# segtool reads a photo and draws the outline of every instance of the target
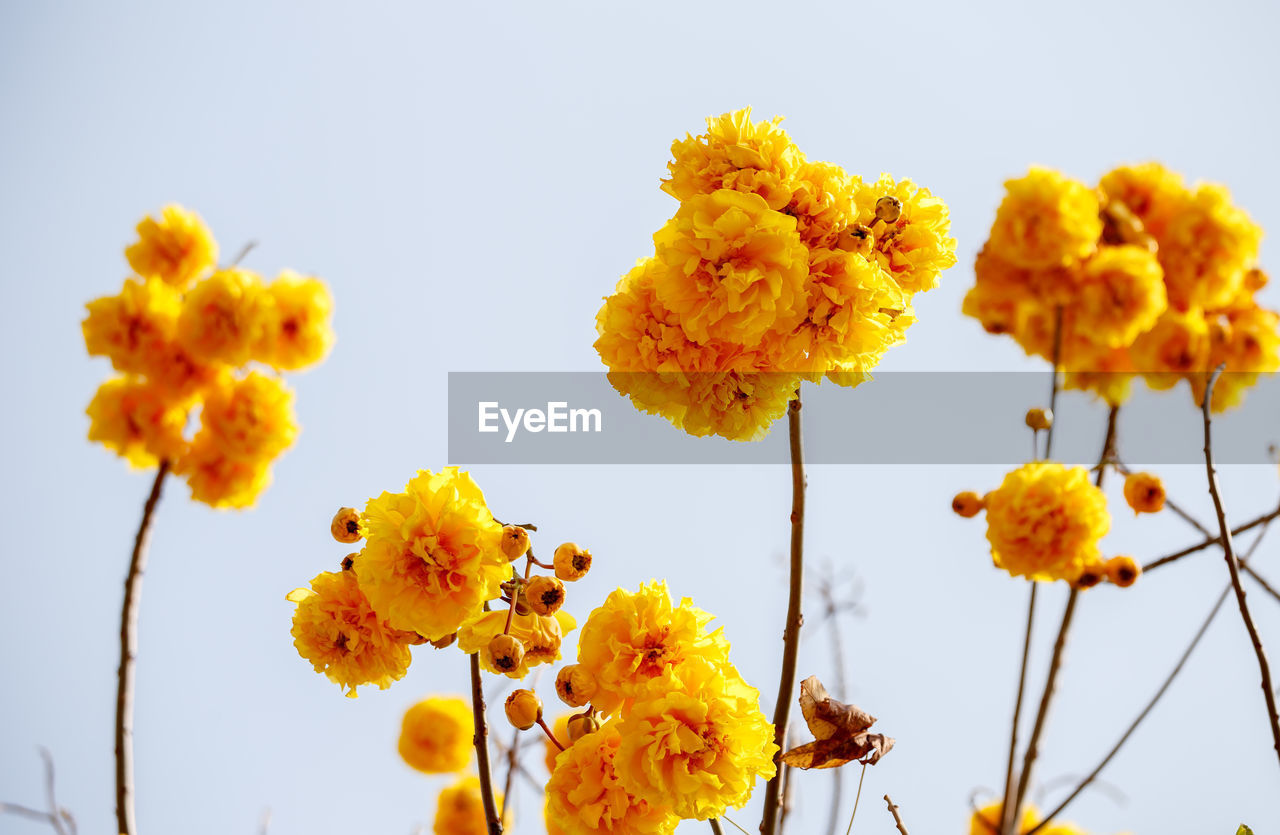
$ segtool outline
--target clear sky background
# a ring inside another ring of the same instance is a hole
[[[446,461],[446,372],[451,370],[594,370],[594,312],[675,206],[658,188],[673,138],[701,130],[704,117],[751,104],[761,118],[779,114],[804,152],[865,175],[911,176],[950,202],[961,262],[917,305],[919,321],[882,368],[937,370],[1043,369],[958,312],[1005,180],[1040,162],[1092,181],[1116,163],[1158,158],[1190,177],[1222,181],[1265,229],[1280,230],[1275,34],[1280,18],[1273,3],[648,3],[515,4],[7,3],[0,9],[0,246],[6,317],[0,336],[4,376],[0,635],[0,799],[40,805],[39,744],[56,756],[60,797],[90,834],[112,825],[112,719],[121,579],[149,478],[85,439],[84,408],[109,366],[84,354],[79,325],[86,300],[119,291],[134,222],[170,201],[198,209],[229,253],[256,239],[248,265],[269,274],[287,266],[326,277],[336,298],[337,348],[325,364],[294,379],[303,432],[253,511],[224,514],[190,502],[181,482],[170,482],[158,517],[142,602],[136,733],[138,813],[142,833],[252,833],[269,807],[273,833],[407,833],[430,821],[439,781],[410,771],[394,752],[401,711],[426,694],[466,692],[462,653],[421,651],[404,681],[350,701],[295,654],[284,595],[343,557],[326,530],[332,513]],[[869,773],[855,833],[892,832],[880,795],[893,794],[913,834],[964,832],[970,794],[1001,785],[1027,588],[990,566],[981,523],[950,514],[952,493],[996,486],[1000,467],[821,467],[822,449],[811,449],[808,554],[862,580],[861,617],[842,620],[852,699],[875,714],[898,748]],[[571,591],[568,608],[582,619],[612,589],[659,576],[720,618],[742,671],[772,709],[783,619],[790,476],[785,467],[476,467],[495,514],[538,522],[543,552],[570,538],[593,549],[597,568]],[[1095,833],[1230,833],[1244,819],[1262,833],[1280,827],[1277,778],[1252,651],[1234,608],[1228,606],[1172,691],[1103,776],[1113,790],[1088,792],[1066,816]],[[1102,587],[1084,596],[1043,750],[1037,789],[1050,804],[1107,749],[1173,663],[1227,578],[1221,557],[1211,551],[1123,590]],[[1133,520],[1111,482],[1115,526],[1105,549],[1150,558],[1198,538],[1170,515]],[[1241,521],[1273,506],[1280,484],[1274,466],[1223,468],[1229,514]],[[791,832],[821,835],[828,819],[830,775],[800,774]],[[835,679],[829,647],[813,596],[799,671]],[[1044,593],[1030,688],[1038,694],[1065,590]],[[1201,468],[1162,469],[1175,498],[1211,519]],[[1280,662],[1280,605],[1254,592],[1256,618]],[[1104,413],[1075,393],[1083,417],[1059,431],[1101,437]],[[1167,397],[1192,449],[1200,431],[1184,388]],[[541,829],[540,802],[529,789],[517,799],[518,833]],[[1259,569],[1280,578],[1280,534],[1259,552]],[[24,835],[42,827],[7,816],[0,832]],[[759,801],[732,817],[754,832]],[[920,403],[945,422],[947,404]]]

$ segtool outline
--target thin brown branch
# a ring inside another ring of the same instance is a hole
[[[1208,484],[1218,522],[1225,560],[1227,564],[1241,617],[1248,632],[1257,659],[1275,752],[1280,759],[1280,717],[1278,713],[1268,660],[1247,605],[1246,593],[1241,582],[1239,567],[1235,554],[1231,531],[1229,527],[1219,489],[1212,453],[1212,431],[1211,405],[1214,386],[1224,367],[1220,364],[1209,376],[1203,398],[1202,409],[1204,428],[1204,451]]]
[[[1225,603],[1231,589],[1229,584],[1223,591],[1173,668],[1156,692],[1109,751],[1088,775],[1076,785],[1072,792],[1038,824],[1024,835],[1033,835],[1056,818],[1089,786],[1094,783],[1101,773],[1158,703],[1180,673]],[[1269,526],[1265,525],[1246,553],[1245,561],[1249,559],[1259,546]]]
[[[1219,544],[1221,540],[1221,536],[1209,536],[1200,543],[1151,561],[1143,567],[1143,573],[1147,573],[1162,566],[1176,561],[1182,558]],[[1231,535],[1235,536],[1272,521],[1280,517],[1280,505],[1275,509],[1231,530]]]
[[[51,753],[45,747],[40,747],[39,752],[43,763],[46,800],[50,816],[50,823],[59,835],[66,835],[66,830],[63,826],[62,810],[57,803],[55,790],[56,782],[55,766]]]
[[[1051,659],[1048,676],[1024,757],[1013,805],[1012,821],[1019,821],[1035,762],[1038,756],[1038,744],[1045,725],[1050,704],[1055,693],[1057,677],[1061,669],[1066,643],[1079,595],[1079,590],[1073,586],[1069,592]],[[1115,456],[1118,423],[1119,407],[1113,406],[1110,410],[1104,439],[1095,476],[1095,486],[1102,487],[1109,461]]]
[[[1061,357],[1063,322],[1063,305],[1058,305],[1055,310],[1055,318],[1053,342],[1050,398],[1049,403],[1049,410],[1051,418],[1046,434],[1044,458],[1048,460],[1051,456],[1054,433],[1054,427],[1057,421],[1056,408],[1057,397],[1059,390],[1059,367],[1061,363]]]
[[[503,829],[502,822],[497,813],[491,777],[488,746],[488,733],[485,715],[485,705],[482,687],[479,657],[479,652],[470,654],[470,666],[474,731],[473,742],[476,751],[482,801],[488,828],[489,835],[502,835]]]
[[[518,761],[519,749],[522,738],[522,732],[518,729],[514,729],[511,746],[506,750],[507,762],[507,771],[504,783],[502,816],[504,820],[508,819],[508,812],[512,802],[512,793],[514,776],[520,766]]]
[[[1274,598],[1280,601],[1280,593],[1271,584],[1243,560],[1240,563],[1240,568],[1246,573],[1266,592]]]
[[[115,757],[115,789],[117,828],[120,835],[136,835],[136,826],[133,772],[133,705],[137,643],[137,625],[142,577],[145,571],[148,546],[154,513],[162,495],[163,483],[170,469],[169,461],[160,461],[136,534],[125,586],[120,629],[120,657],[117,682],[114,749]]]
[[[1018,734],[1021,719],[1033,627],[1038,583],[1032,581],[1030,585],[1030,589],[1023,650],[1015,704],[1011,727],[1005,786],[1002,804],[1002,816],[999,832],[1008,832],[1012,830],[1011,800],[1013,795]]]
[[[761,835],[775,835],[778,829],[782,771],[780,757],[785,747],[786,730],[789,723],[799,644],[800,631],[803,620],[802,609],[803,587],[803,541],[806,481],[805,477],[801,420],[801,402],[798,389],[788,408],[789,446],[792,477],[792,490],[789,587],[788,610],[783,640],[784,644],[779,686],[773,717],[774,742],[779,747],[774,759],[779,769],[765,787],[764,811],[760,828]]]
[[[36,821],[54,824],[54,816],[47,812],[38,810],[18,804],[0,802],[0,814],[12,814],[16,816],[23,817]]]
[[[889,811],[894,819],[897,830],[903,835],[909,835],[908,831],[905,826],[899,813],[899,808],[891,799],[887,794],[883,796]]]
[[[248,240],[242,247],[230,262],[229,267],[237,267],[243,260],[253,249],[257,247],[258,242],[254,240]]]

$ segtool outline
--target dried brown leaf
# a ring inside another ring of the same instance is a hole
[[[785,764],[804,769],[820,769],[838,767],[855,760],[867,764],[874,764],[893,747],[894,740],[882,734],[873,734],[866,732],[875,721],[874,717],[857,707],[831,698],[817,676],[810,676],[801,683],[800,706],[807,725],[816,738],[814,742],[799,746],[783,754],[781,759]]]

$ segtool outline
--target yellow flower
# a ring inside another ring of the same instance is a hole
[[[1001,486],[986,495],[987,536],[995,565],[1014,575],[1041,581],[1064,579],[1074,583],[1086,565],[1099,560],[1098,541],[1109,531],[1110,521],[1104,493],[1090,482],[1088,470],[1082,467],[1067,467],[1055,462],[1031,462],[1007,474]]]
[[[473,749],[474,724],[471,707],[462,699],[455,697],[430,697],[411,706],[404,714],[398,744],[399,754],[406,764],[419,771],[430,774],[458,772],[466,768],[470,761]]]
[[[192,492],[192,499],[217,508],[227,507],[239,509],[251,506],[271,482],[270,461],[261,459],[239,460],[228,456],[221,441],[202,430],[195,437],[174,468],[175,474],[185,477]]]
[[[1259,373],[1280,371],[1280,317],[1274,312],[1252,304],[1215,316],[1209,323],[1210,356],[1205,366],[1208,370],[1225,363],[1225,371],[1215,384],[1212,407],[1213,411],[1220,412],[1238,405],[1242,402],[1245,390],[1255,384]],[[1202,403],[1204,390],[1207,384],[1207,374],[1191,374],[1189,378],[1195,403]]]
[[[795,218],[771,209],[762,197],[723,189],[690,197],[654,238],[658,265],[653,274],[654,297],[675,316],[690,339],[700,343],[716,338],[747,347],[758,344],[768,330],[790,330],[804,315],[804,285],[807,274],[807,250],[797,234]]]
[[[1123,490],[1125,500],[1135,513],[1154,513],[1163,509],[1166,499],[1166,491],[1160,478],[1150,473],[1141,472],[1129,474],[1126,478]]]
[[[662,798],[652,804],[631,795],[624,787],[615,769],[621,741],[617,722],[609,722],[594,732],[584,736],[557,756],[551,776],[546,786],[547,806],[546,815],[564,835],[666,835],[673,832],[679,819],[669,810],[668,799]]]
[[[543,712],[541,702],[538,696],[531,690],[521,688],[511,692],[506,699],[504,705],[504,712],[509,722],[519,730],[529,730],[542,719]]]
[[[181,298],[178,292],[161,281],[128,279],[119,295],[99,298],[87,304],[88,315],[81,325],[88,354],[109,357],[115,370],[128,373],[147,373],[151,357],[163,351],[174,336],[181,307]]]
[[[971,818],[969,828],[969,835],[996,835],[999,831],[1002,816],[1003,804],[1001,800],[996,800],[974,813]],[[1027,804],[1022,809],[1020,825],[1016,828],[1019,835],[1023,835],[1032,829],[1040,823],[1039,813],[1033,805]]]
[[[1111,406],[1118,406],[1128,398],[1135,369],[1129,351],[1125,349],[1114,350],[1083,359],[1073,358],[1067,362],[1063,379],[1064,389],[1091,391]]]
[[[756,780],[773,778],[776,769],[773,759],[779,748],[773,741],[774,729],[759,708],[759,692],[745,683],[731,665],[697,659],[681,668],[678,682],[657,681],[623,716],[617,726],[621,741],[614,766],[625,790],[653,805],[668,804],[677,817],[704,820],[722,815],[728,807],[739,808],[749,800]]]
[[[1109,202],[1119,202],[1142,223],[1144,231],[1158,238],[1164,234],[1170,218],[1188,195],[1181,175],[1171,171],[1158,163],[1149,162],[1131,166],[1121,166],[1102,176],[1099,186]]]
[[[300,370],[324,359],[333,345],[335,338],[330,322],[333,306],[332,298],[324,281],[286,270],[265,288],[265,323],[260,336],[262,341],[255,351],[255,358],[280,370]]]
[[[1102,231],[1097,195],[1088,187],[1053,170],[1034,167],[1024,177],[1005,182],[1006,195],[998,210],[990,235],[989,246],[1001,257],[1020,267],[1035,269],[1067,265],[1092,255]]]
[[[296,604],[291,632],[299,654],[333,682],[348,690],[346,696],[355,697],[358,685],[373,684],[384,690],[404,676],[411,659],[406,634],[390,628],[374,611],[360,589],[351,571],[320,573],[311,582],[311,589],[295,589],[286,598]]]
[[[163,345],[145,359],[144,375],[168,392],[168,396],[175,398],[189,398],[197,395],[217,380],[222,366],[196,360],[179,342],[173,341]]]
[[[1135,246],[1103,247],[1083,265],[1078,294],[1069,309],[1072,330],[1084,338],[1109,348],[1128,347],[1142,333],[1152,328],[1167,306],[1163,272],[1156,257],[1145,249]]]
[[[492,673],[505,675],[514,679],[524,678],[532,667],[557,661],[561,659],[561,646],[564,634],[576,628],[576,621],[563,608],[550,617],[534,614],[514,614],[510,634],[522,644],[524,649],[523,659],[514,670],[501,669],[495,664],[489,645],[493,638],[503,632],[508,612],[503,609],[483,613],[466,621],[458,630],[458,646],[467,654],[479,652],[482,668]]]
[[[847,227],[857,221],[857,210],[854,204],[854,194],[861,184],[859,179],[848,174],[839,166],[824,162],[805,161],[792,183],[792,198],[785,211],[796,218],[801,240],[809,247],[834,247]]]
[[[988,244],[979,253],[975,262],[975,284],[966,294],[962,304],[962,313],[978,320],[989,334],[1010,334],[1017,338],[1017,328],[1020,322],[1020,307],[1039,303],[1030,293],[1029,271],[1017,267],[996,255]]]
[[[163,207],[159,220],[147,216],[137,226],[139,240],[126,249],[126,257],[133,270],[143,278],[155,278],[182,290],[203,272],[214,267],[217,259],[217,245],[199,214],[176,205]]]
[[[482,493],[469,474],[450,466],[437,473],[420,470],[400,494],[385,492],[378,498],[370,499],[362,516],[367,541],[355,568],[361,587],[373,605],[394,627],[414,631],[433,641],[457,631],[463,622],[480,614],[484,602],[499,596],[499,585],[509,573],[508,562],[501,550],[501,526],[494,521]]]
[[[1209,328],[1203,313],[1198,308],[1182,312],[1171,308],[1158,319],[1154,327],[1136,339],[1131,351],[1136,370],[1142,373],[1149,386],[1158,390],[1170,388],[1188,373],[1211,370],[1208,365],[1210,349]]]
[[[466,776],[441,791],[438,797],[433,827],[433,835],[487,835],[488,827],[478,777]],[[495,792],[495,807],[503,809],[504,826],[511,826],[511,816],[507,813],[501,792]]]
[[[614,713],[627,701],[643,695],[650,681],[670,677],[678,685],[685,666],[692,659],[702,659],[716,665],[727,664],[729,646],[720,629],[708,633],[707,626],[712,619],[710,614],[693,606],[687,597],[674,607],[665,582],[654,582],[642,585],[636,594],[620,588],[611,593],[602,605],[590,614],[579,637],[578,664],[596,680],[597,690],[592,700],[595,707],[606,714]]]
[[[1170,304],[1184,310],[1193,307],[1213,309],[1228,305],[1240,290],[1247,270],[1257,262],[1262,232],[1246,213],[1232,204],[1228,190],[1220,185],[1200,184],[1192,194],[1178,204],[1165,232],[1158,237],[1159,245],[1158,255],[1164,270]]]
[[[780,127],[781,118],[777,117],[771,121],[752,122],[750,107],[707,119],[708,132],[695,138],[690,136],[674,142],[671,149],[673,160],[668,165],[670,177],[663,181],[662,189],[682,202],[723,188],[758,195],[773,209],[783,209],[792,198],[793,182],[804,162],[803,155]]]
[[[956,240],[950,236],[949,210],[945,203],[926,188],[918,186],[908,179],[895,182],[888,174],[883,174],[875,183],[860,183],[856,193],[857,222],[871,230],[874,241],[873,250],[875,261],[908,294],[927,291],[937,286],[941,271],[956,265]],[[884,197],[891,197],[897,204],[899,216],[891,221],[877,221],[876,206]]]
[[[239,268],[230,268],[215,273],[200,282],[186,294],[178,323],[178,340],[198,360],[223,362],[237,367],[252,359],[255,347],[261,344],[266,326],[268,306],[264,303],[261,279],[253,272]]]
[[[91,421],[88,437],[90,441],[98,442],[124,457],[134,469],[155,467],[161,459],[176,460],[183,453],[185,446],[183,434],[187,418],[187,404],[169,400],[164,391],[153,384],[133,378],[113,378],[101,385],[86,410]]]
[[[202,433],[207,433],[211,442],[215,442],[228,458],[245,461],[271,461],[292,444],[298,431],[293,410],[293,394],[281,380],[254,371],[239,380],[226,375],[207,391],[201,413]]]

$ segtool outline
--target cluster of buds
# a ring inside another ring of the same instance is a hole
[[[520,669],[525,659],[526,648],[520,639],[511,632],[515,615],[552,616],[561,609],[565,601],[565,583],[579,580],[588,573],[592,560],[591,553],[574,542],[566,542],[557,547],[551,564],[541,562],[535,557],[529,535],[532,526],[506,525],[502,531],[502,551],[513,565],[523,558],[525,562],[523,574],[513,567],[511,577],[501,584],[502,600],[509,607],[503,631],[490,639],[485,654],[499,671],[510,673]],[[535,568],[553,571],[553,576],[533,573]]]

